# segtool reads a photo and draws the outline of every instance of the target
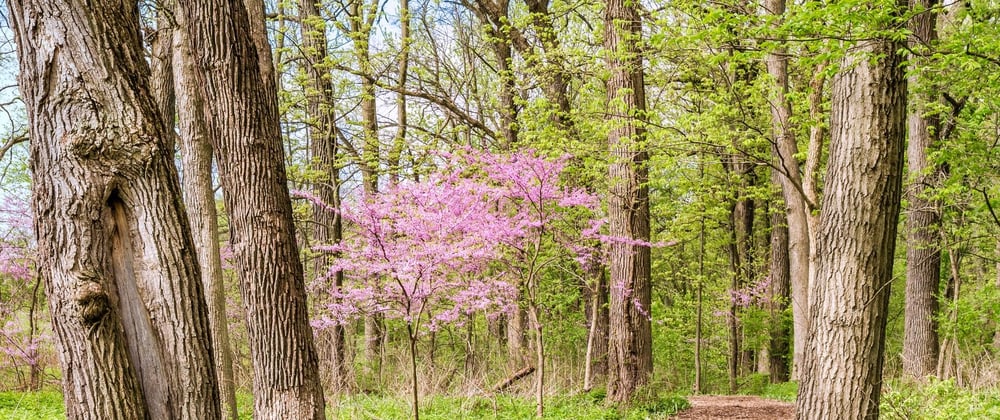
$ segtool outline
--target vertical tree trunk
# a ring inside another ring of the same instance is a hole
[[[937,170],[928,160],[928,152],[932,146],[934,133],[939,133],[938,117],[926,116],[926,105],[932,95],[914,94],[915,103],[908,117],[908,131],[907,166],[911,183],[906,191],[909,205],[906,222],[907,248],[905,308],[902,364],[904,376],[919,378],[935,373],[939,343],[935,318],[937,311],[937,293],[940,281],[941,257],[939,239],[940,211],[936,202],[926,197],[928,188],[934,186]],[[936,40],[935,21],[938,15],[929,11],[914,16],[910,22],[913,39],[910,46],[918,49]],[[913,0],[915,5],[927,10],[933,9],[938,0]],[[917,86],[922,82],[914,70],[909,79],[910,86]],[[914,67],[925,61],[916,57],[911,57],[915,62]]]
[[[642,26],[637,3],[623,0],[607,0],[604,13],[605,31],[604,48],[611,74],[606,86],[612,127],[608,135],[610,157],[608,202],[609,234],[615,238],[620,238],[609,245],[610,264],[609,359],[608,397],[611,401],[626,402],[640,385],[646,384],[652,371],[651,328],[649,319],[651,259],[649,246],[637,245],[631,241],[650,241],[648,173],[644,121],[646,111],[642,57],[639,45],[642,34]]]
[[[185,204],[201,272],[201,279],[208,307],[212,343],[215,350],[214,357],[224,418],[235,419],[238,415],[236,403],[233,364],[233,354],[229,334],[224,281],[220,250],[218,217],[212,177],[212,166],[213,152],[204,116],[206,107],[204,99],[195,81],[197,68],[184,32],[174,29],[172,33],[173,70],[177,105],[183,175],[182,182]]]
[[[706,238],[705,213],[703,209],[699,222],[699,242],[698,265],[698,276],[696,288],[696,310],[695,343],[694,356],[695,360],[694,385],[694,394],[700,394],[703,392],[702,353],[703,321],[703,291],[705,275],[705,260]],[[699,180],[704,180],[704,165],[701,157],[699,157]]]
[[[898,42],[877,38],[860,42],[843,60],[841,73],[834,79],[831,121],[831,148],[826,179],[825,204],[821,217],[818,247],[819,262],[812,306],[808,350],[797,403],[797,418],[821,419],[840,418],[878,418],[885,331],[900,199],[903,147],[905,138],[906,80],[898,52],[901,47]]]
[[[192,245],[165,127],[149,91],[149,69],[142,54],[137,6],[97,1],[85,7],[61,1],[11,1],[10,9],[21,68],[19,80],[32,134],[33,209],[38,247],[38,267],[46,287],[63,375],[67,417],[75,419],[138,418],[219,418],[218,397],[208,335],[208,319]]]
[[[361,95],[361,133],[362,145],[360,154],[356,153],[354,157],[361,170],[363,187],[366,194],[377,194],[379,185],[380,147],[378,132],[376,93],[374,80],[375,74],[370,55],[370,39],[378,9],[379,1],[351,0],[348,4],[348,15],[350,31],[349,36],[353,44],[353,51],[358,64],[358,71],[360,75]],[[364,323],[365,359],[371,368],[370,375],[378,380],[381,376],[382,349],[385,338],[385,328],[382,314],[373,314],[366,318]]]
[[[767,70],[774,82],[771,100],[772,131],[775,138],[772,154],[780,174],[778,180],[785,208],[788,233],[788,260],[792,294],[791,302],[793,314],[794,340],[793,366],[800,367],[805,353],[809,322],[808,317],[810,266],[810,229],[808,218],[810,211],[809,200],[804,194],[804,186],[799,163],[795,156],[799,152],[792,121],[792,109],[786,95],[788,91],[787,54],[783,47],[767,55],[766,62]],[[768,0],[766,7],[777,17],[785,13],[786,0]]]
[[[768,307],[770,322],[770,339],[768,343],[768,366],[771,384],[789,381],[789,331],[784,314],[789,302],[791,278],[790,270],[789,229],[786,223],[786,213],[782,211],[776,211],[771,214],[770,269],[770,295]],[[778,181],[781,176],[778,171],[772,171],[772,179]]]
[[[608,282],[604,265],[595,257],[588,266],[588,278],[592,279],[592,283],[589,287],[589,325],[584,384],[584,390],[588,391],[593,388],[595,382],[599,380],[607,374],[608,332]]]
[[[217,155],[218,167],[224,190],[224,198],[230,221],[235,263],[247,316],[251,357],[254,368],[254,413],[260,419],[299,418],[324,418],[324,403],[312,333],[308,320],[303,273],[296,242],[286,178],[273,79],[262,78],[261,65],[249,31],[251,25],[246,10],[238,0],[194,1],[178,1],[179,28],[188,31],[190,47],[199,70],[195,75],[202,97],[208,98],[205,116]]]
[[[315,0],[299,0],[299,10],[303,44],[303,53],[307,62],[305,69],[308,77],[306,82],[307,112],[310,121],[308,132],[312,147],[314,169],[321,174],[314,182],[313,191],[323,202],[340,211],[340,169],[337,159],[339,153],[332,80],[327,71],[328,63],[326,29]],[[329,372],[332,391],[340,392],[346,388],[348,372],[345,356],[345,330],[342,325],[336,324],[319,333],[326,338],[326,348],[320,348],[321,364],[325,371]],[[314,225],[314,240],[319,244],[339,244],[342,238],[342,220],[339,213],[333,213],[315,204],[312,209]],[[321,255],[315,259],[314,272],[316,276],[328,276],[327,270],[331,261],[327,255]],[[339,270],[332,274],[332,281],[327,287],[340,289],[344,282],[344,272]]]
[[[407,97],[405,93],[408,75],[410,44],[410,13],[409,0],[399,0],[400,28],[400,53],[397,68],[397,85],[398,89],[396,101],[397,115],[397,122],[398,126],[393,144],[388,154],[387,162],[390,173],[390,181],[394,184],[398,183],[403,171],[401,165],[401,156],[406,145],[406,139],[408,126]]]

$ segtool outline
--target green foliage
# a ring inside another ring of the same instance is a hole
[[[953,380],[942,380],[932,379],[930,383],[925,385],[918,385],[899,383],[891,383],[883,391],[881,410],[883,418],[890,419],[977,419],[1000,418],[1000,392],[993,390],[976,392],[957,386]]]
[[[0,418],[14,420],[37,420],[60,419],[66,418],[62,393],[55,391],[41,391],[32,393],[18,392],[0,392]]]
[[[545,417],[554,419],[623,420],[664,419],[689,406],[687,400],[678,396],[662,396],[644,401],[627,410],[621,410],[605,405],[599,391],[573,396],[558,396],[547,399]],[[435,396],[427,399],[421,410],[421,418],[447,420],[458,418],[497,419],[533,419],[535,414],[534,401],[529,398],[501,395],[493,397],[469,397]],[[331,411],[337,419],[409,419],[411,415],[407,400],[401,398],[358,395],[335,402]]]

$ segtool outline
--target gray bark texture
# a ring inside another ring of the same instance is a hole
[[[199,273],[165,125],[149,88],[150,70],[143,56],[139,27],[139,12],[135,3],[14,0],[9,3],[21,69],[19,81],[32,132],[31,165],[40,275],[45,283],[62,371],[67,417],[73,419],[220,418],[210,340],[208,315],[199,279]]]
[[[779,174],[777,180],[780,187],[785,207],[787,227],[787,254],[791,286],[794,335],[793,358],[793,366],[800,367],[805,353],[809,322],[808,314],[810,267],[810,229],[808,217],[810,212],[799,162],[795,156],[799,151],[792,121],[792,109],[787,97],[788,87],[787,60],[788,56],[782,48],[766,57],[766,67],[774,83],[771,101],[772,130],[775,140],[772,151]],[[786,6],[785,0],[768,0],[767,7],[772,14],[780,16],[784,14]],[[809,151],[818,155],[818,151]]]
[[[903,375],[913,378],[921,378],[934,373],[936,369],[939,343],[935,317],[937,313],[941,263],[940,238],[941,211],[937,203],[927,197],[927,190],[935,185],[939,171],[928,160],[928,154],[934,142],[934,134],[941,131],[938,117],[925,115],[927,111],[926,103],[933,100],[930,95],[914,92],[912,96],[915,100],[908,118],[908,128],[907,165],[910,183],[907,189],[908,206],[906,224],[907,250],[904,331],[902,361]],[[912,34],[911,46],[918,48],[936,39],[935,21],[938,14],[928,12],[915,15],[909,24]],[[937,4],[937,0],[914,0],[915,4],[929,10]],[[909,80],[910,86],[918,86],[922,82],[917,74],[911,74]],[[918,65],[925,61],[915,57],[911,57]]]
[[[631,241],[650,241],[650,224],[647,155],[645,147],[645,129],[642,124],[645,117],[646,105],[641,51],[639,45],[642,32],[638,4],[627,0],[607,0],[604,13],[605,31],[604,48],[611,76],[606,85],[612,127],[608,136],[610,161],[609,168],[608,216],[610,236],[621,239],[609,244],[609,284],[610,288],[608,365],[608,397],[611,401],[622,402],[629,400],[638,387],[648,382],[652,370],[651,325],[648,317],[651,300],[650,281],[651,271],[650,248]]]
[[[229,336],[229,320],[226,310],[225,288],[219,240],[219,227],[212,173],[213,152],[204,115],[206,104],[196,83],[196,68],[184,31],[172,30],[174,87],[181,154],[182,184],[186,209],[201,271],[201,279],[208,305],[215,364],[224,418],[235,419],[238,415],[236,401],[233,362],[233,352]]]
[[[819,259],[816,280],[811,292],[811,325],[805,363],[797,403],[797,417],[801,419],[873,419],[878,417],[884,355],[884,341],[901,191],[906,109],[906,78],[899,51],[900,43],[882,39],[860,42],[843,60],[840,73],[833,80],[831,124],[831,145],[827,171],[824,203],[817,243]]]
[[[205,118],[217,157],[218,169],[223,187],[225,207],[229,215],[235,264],[247,317],[250,355],[254,371],[254,414],[257,419],[324,418],[324,402],[312,329],[309,325],[303,271],[296,242],[282,148],[274,80],[263,76],[261,68],[271,65],[260,61],[250,30],[252,20],[263,19],[262,12],[249,17],[243,3],[237,0],[195,1],[178,1],[178,26],[186,32],[196,67],[195,80],[202,98],[206,98]]]
[[[315,0],[300,0],[299,5],[300,20],[302,27],[303,53],[307,61],[307,111],[310,121],[308,132],[312,150],[312,163],[316,171],[322,175],[314,181],[313,192],[325,203],[340,210],[340,169],[337,162],[338,156],[337,132],[332,80],[325,69],[328,58],[325,27]],[[319,348],[320,365],[327,378],[324,382],[332,387],[331,391],[344,392],[349,384],[345,345],[345,328],[337,323],[321,332],[318,338],[322,344]],[[342,237],[342,220],[339,213],[333,213],[319,205],[314,205],[312,210],[314,223],[313,240],[318,244],[338,244]],[[316,276],[326,276],[330,261],[329,256],[321,255],[315,259],[314,272]],[[344,272],[334,272],[325,287],[340,288],[344,282]]]

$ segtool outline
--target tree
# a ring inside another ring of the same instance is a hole
[[[604,48],[611,74],[606,86],[610,114],[608,140],[610,154],[608,204],[609,236],[632,239],[609,244],[610,302],[609,315],[610,319],[608,396],[612,401],[621,402],[627,401],[638,387],[647,382],[652,371],[651,326],[648,313],[651,302],[650,278],[651,272],[650,249],[638,243],[649,242],[650,234],[647,153],[645,147],[645,85],[642,66],[643,60],[639,43],[643,31],[637,3],[627,0],[607,0],[604,13],[605,31]]]
[[[831,120],[831,140],[824,203],[818,238],[819,263],[816,280],[811,292],[811,322],[806,359],[797,404],[797,418],[878,418],[886,324],[901,190],[903,144],[905,139],[906,83],[899,42],[884,35],[860,42],[842,59],[840,72],[833,80]],[[888,26],[895,21],[905,5],[898,3],[872,20]]]
[[[138,6],[99,1],[85,7],[60,1],[12,1],[10,5],[21,68],[19,80],[32,131],[33,210],[38,242],[38,263],[52,314],[62,368],[68,418],[218,418],[220,413],[209,331],[208,317],[192,242],[180,197],[180,188],[165,127],[150,93],[148,68],[141,49]]]
[[[907,167],[910,181],[906,192],[909,205],[906,220],[907,246],[906,269],[906,297],[902,361],[904,374],[914,378],[921,378],[935,372],[938,356],[938,334],[935,320],[941,267],[940,235],[941,211],[937,202],[928,198],[929,191],[935,184],[941,172],[927,158],[935,139],[941,131],[940,119],[928,113],[927,101],[933,94],[920,95],[921,91],[934,90],[930,87],[918,88],[924,81],[919,75],[919,65],[923,60],[913,56],[914,63],[910,68],[909,85],[914,88],[914,106],[908,117]],[[911,48],[920,49],[933,43],[937,37],[936,22],[937,14],[929,11],[937,4],[936,0],[915,0],[913,4],[926,12],[917,14],[910,21],[913,39],[910,43]]]
[[[263,12],[249,17],[241,1],[231,0],[208,2],[178,1],[178,26],[184,31],[196,64],[195,80],[203,98],[215,98],[206,102],[206,121],[215,151],[231,228],[230,237],[248,324],[251,357],[254,370],[254,411],[257,418],[323,418],[325,405],[319,377],[317,357],[308,318],[303,271],[296,242],[282,148],[274,80],[262,76],[261,67],[270,65],[260,62],[249,30],[251,20],[263,19]]]
[[[330,289],[331,298],[325,309],[324,328],[344,324],[353,319],[379,314],[404,321],[409,342],[412,408],[414,419],[419,419],[417,363],[417,343],[422,332],[436,330],[444,325],[463,321],[465,315],[481,312],[496,312],[509,309],[512,287],[500,276],[487,276],[488,265],[500,257],[500,244],[516,233],[505,219],[490,210],[497,203],[489,196],[492,191],[473,181],[461,179],[459,170],[429,176],[421,182],[405,182],[389,186],[382,193],[366,196],[354,205],[345,205],[341,211],[343,218],[356,226],[358,232],[340,243],[317,248],[336,256],[328,274],[348,273],[351,282],[343,287]],[[319,198],[307,196],[316,204],[325,205]]]
[[[786,212],[780,211],[772,211],[771,217],[769,277],[770,291],[768,302],[768,307],[770,319],[770,337],[767,349],[769,378],[772,383],[786,382],[789,378],[790,366],[788,356],[791,332],[786,320],[785,312],[789,305],[791,279],[790,272],[790,264],[789,229],[786,222]],[[772,169],[772,180],[781,176],[778,171]]]
[[[788,71],[788,57],[786,49],[782,46],[767,55],[766,64],[769,75],[774,80],[771,99],[772,131],[775,139],[772,152],[779,175],[775,177],[782,194],[786,215],[783,219],[787,222],[787,257],[791,285],[794,332],[793,365],[797,372],[803,363],[809,326],[808,315],[811,262],[810,252],[813,232],[810,231],[809,214],[816,209],[818,203],[812,202],[806,192],[810,185],[804,182],[796,154],[799,150],[792,121],[792,108],[787,96],[789,90]],[[767,4],[770,13],[780,17],[785,13],[786,0],[769,0]],[[814,166],[818,160],[819,149],[811,141],[809,151],[809,163]],[[822,97],[822,83],[820,83],[820,100]]]
[[[187,33],[172,25],[167,32],[157,36],[170,36],[172,59],[172,77],[176,111],[183,176],[181,182],[185,206],[201,271],[201,279],[209,311],[210,330],[223,413],[224,417],[232,419],[238,415],[236,401],[236,386],[233,367],[233,352],[229,333],[224,280],[219,239],[219,225],[213,177],[213,151],[205,118],[206,101],[198,87],[196,74],[197,68],[187,40]],[[173,113],[165,114],[171,122],[169,130],[173,131]]]
[[[313,240],[319,243],[339,243],[342,237],[342,219],[339,211],[341,181],[336,120],[332,78],[328,74],[329,59],[325,24],[321,17],[315,0],[302,0],[298,3],[303,44],[303,53],[307,61],[305,68],[307,79],[306,86],[307,114],[310,119],[307,131],[312,150],[312,163],[317,174],[314,180],[313,193],[324,203],[329,203],[336,211],[330,212],[318,205],[313,205]],[[329,362],[334,390],[341,391],[347,387],[348,371],[345,350],[345,331],[342,325],[337,324],[323,330],[329,341],[328,345],[320,346],[321,364]],[[313,272],[318,275],[329,265],[328,258],[316,258]],[[333,287],[341,287],[344,283],[344,272],[335,272],[330,278]]]

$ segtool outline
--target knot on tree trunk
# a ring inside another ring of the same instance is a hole
[[[92,278],[87,278],[80,282],[77,287],[76,297],[75,299],[80,308],[80,315],[86,325],[92,325],[97,323],[108,313],[110,309],[108,296],[103,286]]]

